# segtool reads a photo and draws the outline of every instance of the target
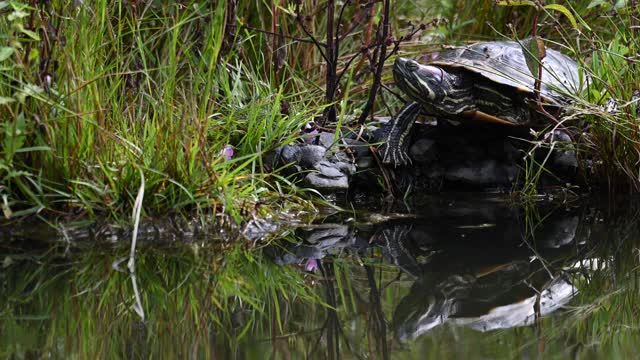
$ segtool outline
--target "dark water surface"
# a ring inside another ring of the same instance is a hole
[[[4,228],[0,244],[0,358],[257,358],[397,359],[588,358],[636,358],[640,339],[640,320],[638,268],[640,264],[640,207],[635,199],[543,203],[522,207],[497,196],[451,196],[428,199],[408,210],[400,205],[386,209],[366,204],[352,214],[327,217],[313,225],[281,231],[275,240],[233,243],[210,235],[179,237],[155,236],[163,241],[142,241],[138,248],[134,275],[127,270],[128,242],[112,242],[113,234],[92,233],[92,241],[70,239],[68,235],[50,235],[52,242],[45,233]],[[156,227],[159,236],[166,228]]]

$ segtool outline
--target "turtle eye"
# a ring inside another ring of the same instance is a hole
[[[416,71],[418,69],[419,65],[414,61],[408,61],[406,65],[406,68],[410,71]]]

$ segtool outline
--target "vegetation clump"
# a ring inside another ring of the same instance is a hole
[[[448,44],[493,38],[525,38],[533,33],[548,40],[546,46],[558,48],[579,61],[592,80],[587,94],[575,94],[574,112],[561,124],[580,133],[583,179],[614,188],[627,185],[629,191],[640,190],[638,131],[638,32],[637,2],[518,1],[480,2],[474,8],[467,1],[407,2],[355,0],[317,4],[312,1],[249,3],[236,1],[110,2],[0,0],[0,203],[5,219],[34,214],[93,216],[99,214],[118,219],[130,213],[138,197],[144,214],[194,210],[228,214],[235,222],[270,212],[314,208],[301,186],[264,161],[264,155],[282,145],[309,137],[304,128],[335,129],[338,137],[344,127],[358,127],[371,120],[373,114],[392,115],[401,103],[394,96],[386,64],[399,52],[415,56]]]

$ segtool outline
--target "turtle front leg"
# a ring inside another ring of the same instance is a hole
[[[421,110],[421,105],[416,102],[410,102],[383,127],[383,141],[385,142],[380,149],[383,163],[395,166],[401,166],[410,163],[410,159],[408,153],[410,133],[416,118]]]

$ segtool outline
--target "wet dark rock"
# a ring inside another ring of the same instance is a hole
[[[336,178],[343,177],[346,175],[338,167],[338,163],[334,164],[327,161],[320,161],[313,166],[318,171],[321,176],[328,178]]]
[[[285,145],[276,151],[278,155],[280,162],[284,164],[294,163],[304,169],[312,168],[315,164],[324,159],[326,148],[318,145],[306,144],[300,145]]]
[[[560,216],[545,222],[538,231],[540,235],[541,243],[545,248],[559,248],[572,243],[575,238],[579,222],[579,218],[576,216],[562,217]]]
[[[349,186],[348,179],[346,175],[339,177],[326,177],[321,174],[317,173],[309,173],[305,178],[306,183],[312,187],[316,189],[323,190],[346,190]]]
[[[451,181],[458,181],[470,184],[490,185],[491,184],[503,184],[509,181],[506,172],[493,160],[485,160],[470,164],[461,164],[455,165],[448,169],[445,175],[445,179]]]
[[[436,141],[432,139],[423,138],[415,141],[410,147],[409,154],[412,160],[419,163],[430,163],[437,159],[436,150]]]
[[[326,149],[331,149],[336,144],[335,139],[335,134],[333,133],[327,132],[323,132],[319,134],[319,144],[325,148]]]
[[[551,165],[552,169],[556,169],[562,173],[576,172],[578,166],[578,162],[575,147],[571,138],[565,131],[554,130],[548,138],[548,142],[553,143],[554,149],[551,158]]]
[[[307,185],[313,188],[324,191],[343,191],[348,189],[350,177],[356,170],[354,163],[354,155],[347,153],[345,146],[339,144],[343,142],[334,142],[334,133],[323,132],[318,135],[319,145],[303,143],[282,146],[267,158],[277,167],[290,165],[288,174],[301,176]],[[355,143],[361,146],[365,143],[349,139],[351,143]]]
[[[321,190],[347,190],[349,186],[349,176],[355,172],[355,166],[352,164],[340,161],[332,162],[326,160],[322,160],[313,165],[314,171],[310,172],[305,178],[306,183],[315,188]]]
[[[289,174],[298,174],[307,186],[326,192],[344,191],[351,187],[357,191],[374,192],[385,191],[380,186],[384,179],[393,186],[396,195],[412,192],[430,193],[451,190],[511,189],[519,182],[524,181],[522,169],[527,168],[528,155],[534,155],[537,163],[543,163],[547,171],[542,172],[541,185],[562,185],[573,182],[578,166],[575,147],[570,136],[566,132],[558,130],[548,134],[541,142],[525,128],[503,127],[487,124],[453,124],[446,122],[417,123],[410,138],[409,155],[411,162],[405,166],[384,168],[384,177],[369,144],[384,142],[384,135],[380,128],[369,128],[357,134],[345,131],[342,138],[336,139],[334,133],[322,132],[316,138],[318,145],[305,143],[284,146],[276,151],[278,166],[288,165]]]

